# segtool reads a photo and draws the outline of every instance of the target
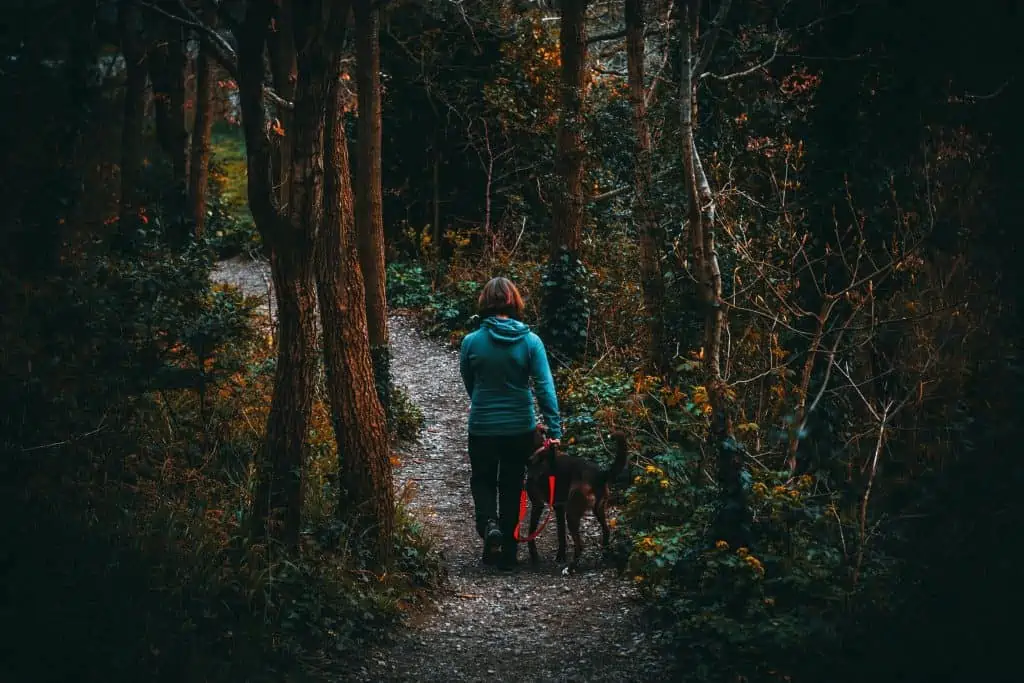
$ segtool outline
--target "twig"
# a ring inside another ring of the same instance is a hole
[[[94,435],[102,431],[105,416],[101,418],[99,425],[94,430],[80,435],[63,440],[35,446],[22,448],[20,452],[25,453],[66,445],[86,438]]]
[[[519,244],[524,233],[527,222],[527,217],[523,215],[522,225],[516,240],[513,246],[508,255],[507,262],[510,262]]]
[[[183,0],[179,0],[179,6],[187,16],[180,16],[170,12],[156,5],[138,0],[134,0],[137,5],[182,25],[195,29],[203,40],[213,47],[214,54],[223,67],[237,83],[239,76],[237,53],[227,40],[211,27],[205,23],[185,4]],[[293,103],[282,97],[271,88],[264,83],[262,92],[266,98],[281,108],[288,110],[294,109]]]
[[[871,464],[870,473],[866,489],[861,502],[859,530],[860,536],[853,578],[853,583],[857,585],[863,560],[864,551],[867,541],[866,526],[867,510],[870,496],[875,478],[878,463],[884,442],[886,428],[892,406],[891,400],[883,410],[879,422],[878,435]]]
[[[779,39],[775,41],[772,55],[764,61],[744,70],[724,75],[718,75],[711,72],[705,72],[699,75],[698,79],[711,78],[720,81],[728,81],[750,75],[766,67],[774,61],[777,56],[779,47],[783,40]]]

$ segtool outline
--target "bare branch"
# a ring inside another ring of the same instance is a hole
[[[238,57],[233,47],[221,34],[204,22],[185,4],[184,0],[179,0],[179,6],[185,16],[175,14],[153,4],[136,0],[137,5],[163,17],[195,30],[203,42],[210,45],[217,60],[234,80],[238,82]],[[265,98],[283,109],[290,110],[294,108],[293,103],[282,97],[268,86],[264,84],[263,91]]]
[[[720,0],[719,8],[712,22],[699,55],[693,68],[695,72],[699,72],[706,68],[712,55],[731,5],[731,0]]]
[[[700,73],[699,79],[710,78],[720,81],[727,81],[753,74],[760,70],[765,68],[774,61],[778,54],[779,47],[783,43],[781,38],[775,41],[772,54],[769,58],[747,69],[729,74],[723,75],[719,75],[709,72]]]
[[[603,42],[617,40],[624,38],[627,30],[623,29],[607,33],[590,36],[586,41],[588,45],[599,42]]]
[[[589,197],[587,201],[590,202],[599,202],[609,200],[627,193],[634,189],[633,185],[626,185]],[[653,179],[659,179],[669,175],[671,171],[663,171],[655,175]]]
[[[965,92],[963,96],[964,99],[970,101],[976,101],[993,99],[1001,94],[1009,85],[1013,79],[1011,79],[1004,82],[996,89],[992,92],[987,94],[981,95]]]

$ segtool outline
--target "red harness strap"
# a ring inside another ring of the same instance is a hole
[[[553,475],[548,476],[548,500],[547,513],[544,519],[538,528],[531,534],[525,537],[521,536],[521,528],[527,514],[529,496],[525,488],[521,492],[519,519],[513,534],[515,540],[520,543],[525,543],[535,540],[543,530],[550,519],[552,510],[554,505],[556,477]],[[534,456],[550,447],[550,439],[545,439],[543,446],[534,453]]]

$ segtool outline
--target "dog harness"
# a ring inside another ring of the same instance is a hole
[[[549,522],[554,504],[556,478],[553,474],[548,479],[548,498],[547,513],[543,521],[533,533],[523,538],[521,528],[527,514],[529,498],[524,480],[524,485],[521,493],[519,518],[513,534],[514,539],[520,543],[526,543],[535,540]],[[543,445],[534,452],[533,458],[551,447],[552,440],[545,437]]]

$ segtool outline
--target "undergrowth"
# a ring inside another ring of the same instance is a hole
[[[219,122],[211,135],[209,180],[206,233],[208,242],[221,259],[257,251],[261,248],[261,241],[247,203],[247,161],[243,136],[238,127]]]
[[[303,680],[340,672],[368,638],[376,639],[443,577],[437,554],[420,525],[400,508],[395,533],[395,566],[384,577],[366,573],[340,540],[348,535],[334,515],[337,457],[328,409],[318,397],[310,426],[302,548],[297,557],[248,541],[243,531],[253,485],[254,457],[262,443],[275,367],[273,351],[250,324],[253,305],[230,287],[209,285],[213,251],[203,243],[182,254],[172,254],[152,234],[136,254],[78,254],[60,273],[36,285],[28,298],[21,288],[5,288],[5,309],[23,321],[16,336],[4,335],[2,370],[12,381],[3,401],[4,472],[0,506],[5,522],[0,542],[0,566],[6,571],[2,617],[10,625],[0,668],[5,679],[41,681],[180,680]],[[407,431],[418,425],[415,408],[405,401]],[[52,656],[53,643],[60,643],[60,657]]]
[[[827,473],[809,473],[793,479],[748,457],[744,477],[750,508],[749,545],[732,548],[713,532],[722,500],[714,479],[715,457],[706,447],[711,409],[707,390],[701,385],[699,353],[686,351],[674,359],[671,377],[652,377],[640,371],[642,314],[638,291],[625,260],[632,254],[627,235],[612,236],[622,248],[587,254],[590,277],[585,285],[592,311],[586,349],[573,359],[552,353],[568,451],[607,465],[613,457],[607,435],[614,429],[629,434],[632,464],[613,486],[613,500],[620,513],[614,523],[610,558],[625,580],[634,583],[646,602],[656,627],[672,634],[677,649],[671,654],[683,669],[702,681],[756,681],[819,680],[843,645],[842,632],[856,622],[856,605],[877,605],[891,588],[896,565],[880,544],[866,548],[858,581],[852,581],[851,507]],[[422,249],[408,261],[389,264],[388,293],[392,307],[414,309],[432,334],[456,346],[475,323],[476,291],[485,280],[499,274],[512,277],[528,300],[527,323],[537,324],[544,259],[538,250],[514,258],[472,255],[453,243],[447,271],[433,264],[437,252]],[[735,425],[737,446],[752,452],[778,446],[779,433],[742,421]],[[814,643],[814,656],[808,656],[807,643]]]

